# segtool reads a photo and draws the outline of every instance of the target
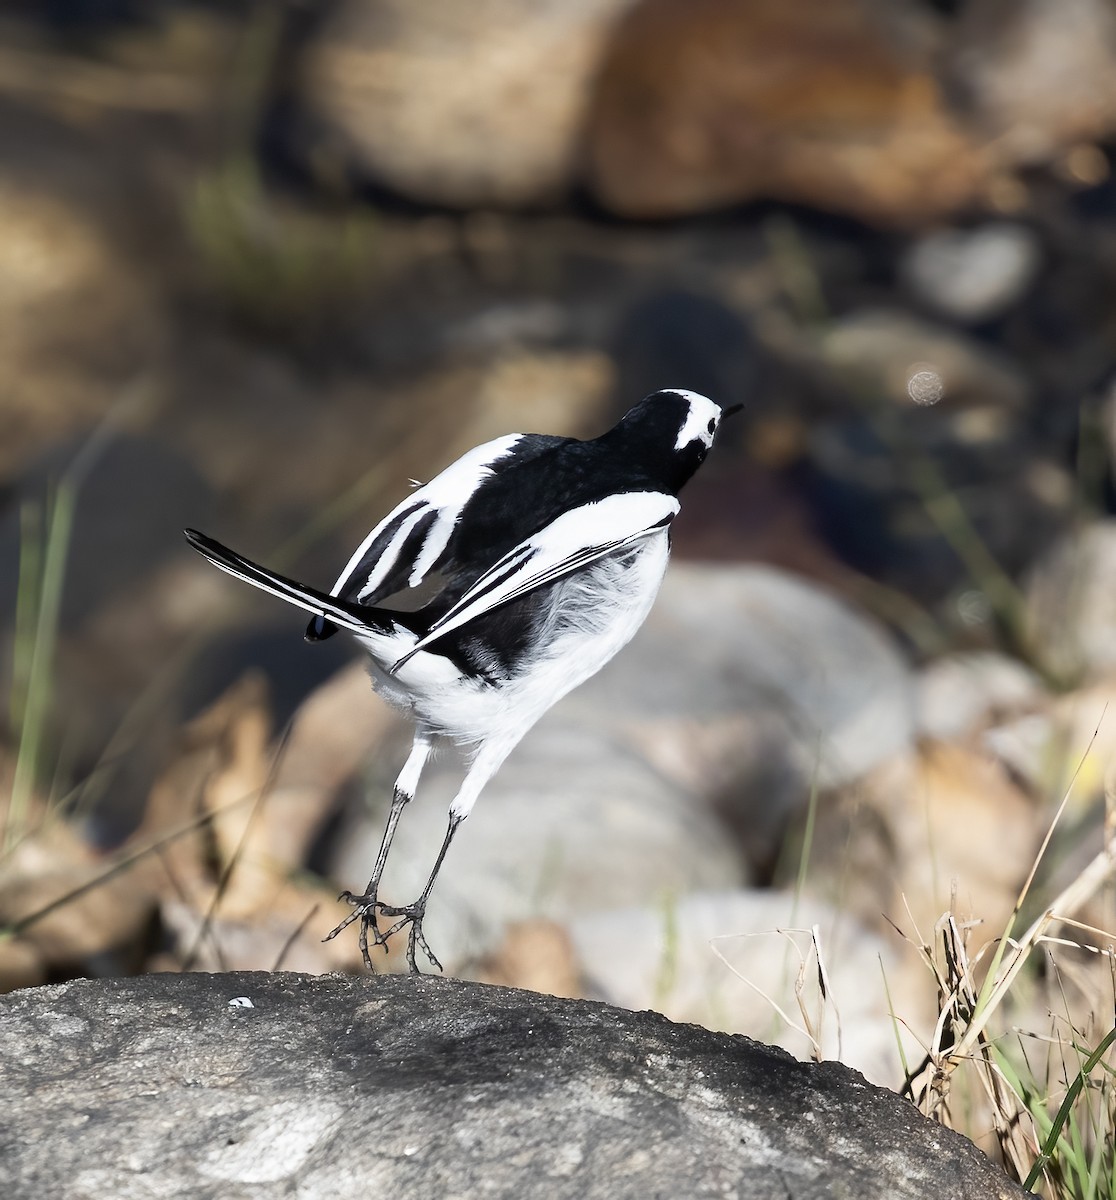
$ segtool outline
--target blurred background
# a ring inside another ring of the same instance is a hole
[[[361,970],[354,937],[318,941],[340,916],[335,891],[364,885],[408,731],[374,699],[352,645],[304,645],[299,614],[220,575],[185,547],[180,528],[194,525],[275,568],[325,586],[386,509],[472,444],[514,430],[594,436],[649,390],[684,386],[745,407],[683,498],[672,571],[657,612],[631,649],[542,723],[509,762],[456,842],[432,904],[429,939],[451,972],[604,998],[837,1053],[884,1081],[900,1074],[885,1001],[863,985],[884,964],[913,1028],[933,1028],[935,991],[916,953],[950,904],[980,942],[1003,931],[1059,802],[1073,792],[1030,894],[1041,908],[1103,851],[1116,658],[1116,527],[1108,517],[1116,433],[1116,5],[1101,0],[528,0],[206,3],[201,0],[24,0],[0,14],[0,804],[6,804],[0,876],[0,989],[82,974],[235,966]],[[459,765],[448,754],[405,817],[386,889],[400,903],[430,869]],[[820,941],[829,971],[850,973],[842,1018],[790,1035],[754,989],[781,995]],[[1090,953],[1066,950],[1077,1022],[1097,1011]],[[1106,875],[1069,914],[1097,930],[1116,927]],[[1047,964],[1034,972],[1037,1012],[1054,976]]]

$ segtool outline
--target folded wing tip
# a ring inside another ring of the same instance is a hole
[[[421,647],[417,645],[410,651],[395,662],[389,668],[389,674],[397,674],[400,669],[407,664],[410,660],[418,651]]]

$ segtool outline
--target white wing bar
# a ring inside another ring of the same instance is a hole
[[[676,497],[655,492],[621,493],[565,512],[533,536],[520,543],[488,570],[406,655],[391,667],[397,671],[411,656],[447,634],[463,626],[495,608],[573,572],[667,526],[680,509]]]
[[[494,440],[472,449],[399,504],[371,531],[353,554],[330,591],[333,596],[340,595],[375,543],[403,513],[407,515],[369,570],[368,578],[362,584],[356,599],[366,601],[396,566],[406,566],[409,586],[418,586],[445,548],[463,509],[484,480],[492,474],[493,464],[508,454],[523,437],[515,433]],[[437,512],[437,517],[417,553],[409,564],[400,564],[399,557],[409,535],[422,517],[432,511]]]

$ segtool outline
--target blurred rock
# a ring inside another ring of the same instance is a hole
[[[215,971],[248,970],[275,971],[286,968],[316,974],[335,972],[357,973],[364,967],[355,937],[323,941],[324,935],[335,923],[336,889],[295,878],[281,887],[278,881],[260,896],[254,912],[247,916],[231,915],[178,902],[171,894],[165,897],[161,907],[163,960],[146,969]]]
[[[1036,562],[1026,586],[1026,619],[1028,635],[1035,657],[1045,668],[1067,680],[1094,679],[1112,672],[1116,665],[1116,519],[1096,520],[1082,529],[1067,534]]]
[[[915,594],[923,604],[934,604],[954,591],[986,584],[968,574],[946,532],[963,538],[962,520],[975,529],[991,557],[1010,574],[1022,571],[1062,527],[1073,506],[1077,489],[1056,441],[1036,434],[1030,414],[1032,387],[1013,361],[970,337],[892,310],[861,310],[836,320],[822,337],[822,367],[842,383],[849,401],[844,414],[816,422],[811,430],[810,457],[817,474],[812,497],[818,527],[841,557],[861,570]],[[919,377],[931,376],[941,387],[928,395],[918,389]]]
[[[523,988],[552,995],[578,999],[584,994],[580,980],[581,968],[569,933],[560,923],[544,919],[533,919],[514,923],[509,927],[503,941],[474,974],[479,981],[500,986]]]
[[[569,721],[559,709],[528,736],[485,790],[475,810],[457,836],[434,891],[425,929],[432,947],[451,972],[464,961],[492,953],[509,923],[541,916],[559,920],[588,908],[623,905],[667,892],[683,894],[701,886],[733,887],[741,882],[744,868],[721,823],[682,786],[662,776],[607,729]],[[454,755],[428,768],[396,834],[382,893],[394,903],[408,902],[420,893],[445,831],[449,803],[461,779],[461,767]],[[345,833],[330,873],[338,882],[355,889],[364,885],[375,859],[383,824],[383,816],[361,821]],[[390,797],[390,776],[371,783],[384,814]]]
[[[3,365],[3,435],[0,439],[0,480],[9,480],[49,446],[97,422],[132,382],[163,335],[154,285],[127,261],[97,222],[88,202],[70,201],[49,187],[32,186],[13,170],[0,175],[0,361]]]
[[[1036,712],[1007,718],[984,732],[980,741],[1044,804],[1050,817],[1062,799],[1067,797],[1067,810],[1075,823],[1092,809],[1104,807],[1106,795],[1111,795],[1114,787],[1113,766],[1116,761],[1116,687],[1111,677],[1058,696]]]
[[[1031,390],[1025,376],[1007,357],[966,335],[893,309],[861,309],[836,318],[824,332],[821,350],[827,365],[860,392],[888,399],[901,408],[910,409],[915,403],[908,389],[913,374],[920,370],[931,370],[941,378],[943,410],[1003,410],[1019,412],[1025,408]],[[981,425],[973,416],[956,420],[957,434],[964,437],[968,431],[972,440],[998,432],[1006,418],[989,415]]]
[[[333,7],[302,52],[299,104],[304,114],[301,155],[320,180],[343,177],[384,187],[419,202],[457,207],[534,205],[558,199],[570,186],[589,89],[611,27],[633,0],[489,0],[463,8],[438,2],[417,3],[412,0],[345,0]]]
[[[9,952],[5,966],[30,971],[35,957],[48,970],[69,973],[126,974],[139,969],[145,937],[154,912],[153,901],[125,875],[108,873],[109,863],[100,860],[92,848],[83,841],[72,826],[47,813],[40,828],[20,841],[4,858],[0,875],[0,929],[23,923],[12,943],[30,948],[31,953]]]
[[[945,316],[961,322],[974,323],[995,319],[1020,300],[1033,281],[1041,263],[1041,248],[1035,235],[1027,226],[1008,222],[993,222],[970,229],[941,230],[924,236],[912,244],[900,263],[901,272],[918,298]]]
[[[724,567],[677,563],[669,573],[652,614],[624,658],[570,697],[567,704],[587,721],[621,720],[628,739],[662,772],[714,801],[756,863],[767,865],[776,854],[790,816],[801,811],[812,788],[851,780],[910,744],[913,728],[913,695],[908,668],[885,632],[830,592],[802,578],[765,566]]]
[[[1002,722],[1007,716],[1027,711],[1045,703],[1047,693],[1039,676],[1020,661],[989,651],[952,654],[930,663],[917,676],[917,707],[920,736],[940,741],[963,739],[994,723]]]
[[[963,90],[984,134],[990,139],[989,153],[1002,162],[1030,165],[1046,162],[1081,142],[1105,141],[1116,128],[1116,14],[1109,0],[1061,0],[1053,6],[1044,0],[973,0],[963,5],[945,58],[955,83]]]
[[[1038,809],[991,755],[944,743],[926,742],[914,753],[895,757],[821,807],[811,863],[810,888],[822,892],[845,910],[846,891],[849,845],[832,831],[848,828],[840,816],[840,807],[870,807],[887,827],[893,856],[888,882],[894,891],[882,912],[852,909],[865,923],[878,924],[885,915],[917,943],[929,937],[938,918],[951,909],[959,920],[980,922],[980,943],[1000,937],[1033,862],[1042,833]],[[837,826],[831,825],[830,807],[836,810]]]
[[[308,695],[293,717],[288,740],[276,764],[254,834],[253,850],[276,870],[295,871],[307,862],[314,844],[337,805],[339,794],[361,772],[374,750],[381,745],[400,720],[399,715],[374,693],[365,661],[354,661]]]
[[[566,698],[526,738],[488,787],[454,844],[431,905],[428,929],[436,952],[471,957],[489,952],[507,922],[541,914],[561,921],[572,913],[641,903],[664,894],[685,895],[695,890],[736,886],[744,879],[741,846],[754,861],[768,862],[815,782],[828,787],[853,778],[908,747],[914,726],[910,671],[882,631],[823,590],[768,567],[673,566],[651,616],[632,644],[592,680]],[[399,828],[386,880],[388,894],[402,902],[419,893],[444,830],[448,805],[460,779],[460,766],[453,762],[430,768]],[[346,834],[332,873],[346,887],[364,884],[379,843],[383,815]],[[403,760],[401,746],[371,786],[382,811],[390,794],[391,772]]]
[[[841,599],[807,580],[767,567],[674,563],[651,614],[629,648],[606,669],[563,702],[569,712],[589,720],[613,722],[643,738],[655,754],[658,765],[702,793],[715,792],[729,782],[702,738],[686,753],[686,742],[704,725],[716,741],[717,730],[758,714],[772,717],[788,741],[788,753],[805,776],[828,786],[853,778],[910,744],[913,728],[912,679],[902,656],[883,629]],[[678,732],[670,740],[658,738],[672,722]],[[733,730],[727,744],[739,740],[739,730]]]
[[[799,1057],[837,1057],[878,1083],[897,1087],[902,1075],[884,980],[890,989],[893,1009],[912,1030],[929,1029],[933,1020],[933,989],[903,967],[899,937],[880,936],[818,900],[765,891],[726,891],[667,898],[658,908],[645,907],[586,914],[570,920],[572,939],[591,995],[635,1011],[654,1009],[675,1020],[748,1035],[783,1046]],[[815,925],[827,977],[825,1001],[819,997],[817,960],[809,932]],[[816,1048],[801,1027],[800,1000],[814,1025]],[[793,1028],[774,1009],[777,1004],[799,1028]],[[914,1035],[907,1038],[907,1053],[917,1050]]]
[[[276,969],[280,961],[309,971],[356,970],[361,961],[354,941],[343,939],[321,944],[337,894],[302,876],[316,840],[338,804],[338,795],[359,772],[369,754],[398,719],[373,693],[363,664],[354,663],[315,690],[292,717],[286,739],[277,736],[264,679],[257,671],[246,674],[211,706],[182,729],[175,749],[151,792],[142,823],[122,850],[125,855],[159,844],[158,854],[145,853],[132,871],[132,890],[159,903],[165,946],[180,969]]]
[[[563,702],[563,710],[590,728],[613,728],[661,773],[712,805],[734,832],[751,862],[766,869],[777,854],[790,819],[803,810],[811,789],[851,780],[911,744],[914,695],[909,669],[885,632],[856,610],[814,583],[773,568],[676,563],[669,572],[651,615],[629,648],[612,664]]]
[[[932,50],[938,30],[924,4],[867,0],[807,0],[792,6],[771,4],[768,0],[700,0],[682,5],[669,0],[644,0],[620,25],[602,70],[588,132],[588,171],[591,188],[606,207],[628,217],[671,217],[731,206],[757,197],[796,202],[874,222],[913,224],[954,211],[977,195],[983,168],[977,150],[948,109],[932,71]]]

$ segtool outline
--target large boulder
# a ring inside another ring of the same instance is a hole
[[[874,222],[907,224],[931,221],[968,204],[981,189],[981,158],[933,75],[936,24],[928,19],[927,6],[904,0],[801,0],[792,6],[760,0],[689,0],[643,0],[621,23],[602,67],[586,134],[588,184],[603,206],[628,217],[676,217],[763,198],[802,203]]]
[[[966,1140],[920,1116],[912,1106],[837,1063],[807,1064],[752,1041],[599,1005],[441,979],[321,977],[245,973],[83,981],[14,993],[0,1003],[0,1071],[5,1081],[6,1118],[0,1128],[0,1184],[6,1200],[181,1197],[199,1200],[297,1195],[303,1200],[404,1200],[436,1196],[616,1200],[668,1196],[816,1200],[837,1195],[985,1200],[1026,1195]]]

